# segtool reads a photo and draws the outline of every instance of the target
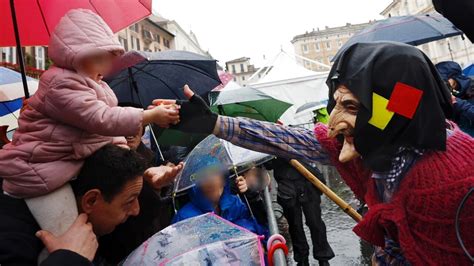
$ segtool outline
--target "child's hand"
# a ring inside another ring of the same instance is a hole
[[[150,116],[151,122],[152,122],[158,125],[159,127],[164,128],[168,128],[172,125],[176,125],[179,121],[179,110],[180,106],[175,104],[165,104],[167,105],[162,104],[162,105],[155,106],[146,111],[150,112]]]
[[[244,177],[240,176],[238,176],[235,181],[237,186],[240,193],[245,193],[248,189],[247,183]]]

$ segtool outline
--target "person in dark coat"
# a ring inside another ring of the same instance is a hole
[[[39,226],[32,215],[23,199],[13,198],[4,194],[1,186],[2,180],[0,177],[0,265],[4,266],[15,265],[38,265],[38,256],[44,245],[40,239],[34,235],[40,230]],[[60,240],[48,237],[49,245],[57,246],[44,261],[39,265],[46,266],[70,265],[73,266],[88,266],[92,265],[90,260],[86,258],[84,253],[80,254],[76,251],[69,249],[64,243],[58,246]],[[69,232],[62,236],[66,237],[76,237],[78,236]],[[76,222],[73,226],[78,226]],[[86,245],[89,243],[82,243]]]
[[[69,237],[72,233],[68,231],[65,235],[56,238],[44,230],[38,235],[39,227],[23,200],[13,198],[0,191],[0,265],[37,265],[38,255],[45,246],[51,253],[41,265],[46,266],[73,265],[90,265],[93,258],[95,265],[117,263],[109,259],[109,253],[114,247],[109,245],[109,250],[103,249],[108,245],[100,243],[101,239],[114,232],[129,219],[136,216],[143,216],[151,218],[145,207],[140,212],[140,205],[139,196],[142,191],[143,184],[148,183],[153,187],[159,182],[152,182],[162,178],[164,174],[158,172],[158,168],[148,169],[146,161],[134,151],[107,144],[86,160],[76,180],[71,183],[82,218],[86,214],[88,224],[84,219],[83,224],[88,226],[90,233],[94,234],[95,248],[97,248],[96,234],[99,239],[100,247],[96,255],[86,256],[69,249],[67,244],[79,242],[80,238]],[[145,227],[134,227],[134,234],[129,234],[130,241],[139,245],[148,238],[149,230]],[[117,254],[121,254],[119,260],[123,259],[129,254],[123,249],[116,249]],[[87,232],[78,235],[87,236]],[[40,239],[36,237],[35,232]],[[42,239],[45,245],[41,243]]]
[[[453,120],[457,123],[461,130],[467,133],[471,136],[474,136],[474,83],[471,78],[464,75],[460,66],[458,63],[451,61],[437,63],[436,67],[441,77],[447,84],[453,96],[453,109],[454,113]]]
[[[0,265],[37,265],[39,254],[45,245],[51,254],[43,261],[43,265],[92,265],[90,261],[102,261],[100,254],[94,258],[95,250],[97,246],[97,237],[101,237],[114,231],[118,225],[125,222],[128,218],[138,215],[141,210],[137,199],[143,184],[143,177],[146,164],[142,157],[135,152],[112,145],[106,145],[87,158],[77,178],[71,184],[81,214],[78,218],[89,230],[72,237],[67,235],[78,231],[76,227],[81,225],[77,220],[63,236],[53,236],[49,232],[42,230],[38,232],[39,227],[23,199],[12,198],[1,191],[0,196]],[[65,246],[79,242],[82,236],[86,236],[92,234],[91,238],[94,242],[85,244],[80,250],[95,248],[93,253],[83,257],[79,252],[62,251],[61,245]],[[58,243],[53,243],[56,238]]]
[[[288,222],[290,235],[293,246],[294,258],[298,265],[309,265],[309,248],[303,225],[303,212],[305,217],[306,223],[310,230],[313,247],[313,257],[319,261],[319,265],[328,265],[328,261],[335,256],[334,253],[327,240],[326,227],[321,217],[321,192],[312,185],[309,181],[290,165],[288,161],[278,157],[267,165],[274,170],[274,176],[278,184],[277,200],[283,209],[284,215]],[[302,164],[324,183],[323,175],[317,168],[305,163]]]
[[[156,162],[156,154],[145,146],[141,139],[143,135],[144,128],[134,136],[126,136],[127,144],[131,150],[135,151],[143,157],[151,168],[146,171],[153,171],[162,172],[168,178],[164,178],[164,182],[153,187],[150,182],[144,182],[142,191],[138,197],[141,210],[140,215],[130,217],[126,222],[120,225],[111,233],[100,238],[99,241],[99,252],[106,261],[114,264],[118,263],[136,248],[141,245],[144,240],[170,225],[174,212],[172,202],[161,197],[171,190],[169,183],[173,181],[177,171],[173,165],[165,165],[154,167]],[[121,103],[120,106],[128,106],[141,108],[141,106],[131,103]]]

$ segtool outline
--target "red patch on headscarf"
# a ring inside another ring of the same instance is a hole
[[[400,82],[397,82],[392,93],[387,106],[387,109],[398,114],[406,117],[412,119],[415,113],[421,99],[423,91],[416,88]]]

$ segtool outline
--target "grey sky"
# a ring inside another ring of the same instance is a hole
[[[347,23],[359,23],[382,18],[379,14],[392,0],[295,0],[291,1],[283,0],[242,0],[238,1],[214,0],[154,0],[154,11],[169,19],[174,19],[186,30],[192,30],[197,36],[202,47],[209,50],[214,57],[220,61],[221,65],[226,61],[243,56],[251,57],[253,62],[258,66],[264,63],[263,54],[268,59],[273,57],[281,47],[292,52],[293,48],[290,41],[295,35],[318,28],[341,26]]]

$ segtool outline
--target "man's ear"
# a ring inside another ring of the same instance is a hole
[[[88,191],[81,197],[81,207],[83,212],[87,214],[90,214],[100,201],[104,201],[100,190],[96,189],[92,189]]]

